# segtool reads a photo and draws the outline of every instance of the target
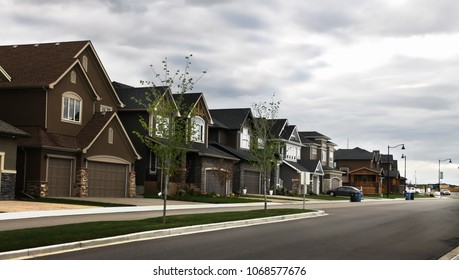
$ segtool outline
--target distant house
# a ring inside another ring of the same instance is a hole
[[[182,104],[184,108],[177,108],[178,113],[188,124],[193,126],[194,130],[191,139],[191,148],[187,153],[184,173],[171,178],[171,194],[180,188],[185,188],[197,190],[203,192],[225,195],[232,192],[232,183],[233,165],[239,159],[210,145],[208,140],[209,134],[209,127],[213,122],[203,94],[199,93],[187,93],[183,95],[172,94],[168,87],[158,87],[154,90],[175,100],[183,97]],[[143,158],[136,165],[136,171],[137,175],[136,184],[140,193],[156,193],[161,190],[161,171],[158,167],[156,155],[149,150],[138,138],[133,132],[148,133],[140,126],[139,116],[148,121],[150,126],[154,126],[156,120],[152,118],[144,107],[135,102],[132,97],[145,102],[145,92],[152,91],[152,87],[134,87],[115,82],[113,85],[121,99],[126,105],[120,112],[120,117],[128,132],[129,136]],[[196,113],[190,116],[190,108]]]
[[[282,188],[286,191],[296,193],[302,192],[303,187],[307,187],[313,191],[319,191],[320,176],[323,176],[323,172],[321,164],[319,161],[313,162],[311,168],[311,163],[307,163],[306,166],[302,164],[301,151],[303,146],[296,126],[289,124],[287,119],[276,119],[271,131],[273,138],[281,143],[279,153],[281,160],[277,170],[274,175],[274,183],[278,182],[277,186]],[[278,176],[279,181],[275,180]]]
[[[108,76],[91,42],[86,41],[0,46],[0,64],[11,77],[11,82],[0,84],[0,119],[28,133],[31,137],[18,139],[17,181],[17,191],[40,197],[51,196],[57,197],[80,196],[125,197],[135,196],[135,174],[133,168],[136,160],[140,159],[117,114],[118,109],[124,106],[114,89]]]
[[[325,193],[330,189],[338,187],[342,185],[342,172],[335,168],[334,157],[336,144],[333,143],[329,137],[315,131],[300,131],[299,134],[303,145],[301,159],[300,163],[304,162],[303,166],[307,164],[307,160],[315,162],[316,161],[320,161],[323,171],[323,176],[320,185],[320,191],[315,190],[315,193]]]
[[[366,150],[357,147],[353,149],[339,149],[335,152],[335,156],[334,160],[336,164],[337,169],[343,172],[342,178],[343,182],[343,185],[351,185],[359,189],[362,189],[364,194],[382,194],[384,190],[383,187],[384,170],[381,166],[381,154],[377,151],[370,152]]]
[[[17,139],[23,137],[29,137],[30,135],[23,131],[4,122],[0,120],[0,200],[13,199],[15,198],[16,174],[17,143]]]
[[[233,183],[233,191],[236,193],[242,193],[242,189],[246,188],[248,193],[255,194],[259,194],[263,193],[261,186],[261,178],[260,171],[252,165],[253,156],[250,150],[250,141],[253,140],[251,136],[252,128],[252,113],[250,108],[234,108],[232,109],[214,109],[210,110],[214,124],[209,129],[209,140],[212,145],[230,154],[239,159],[238,163],[234,166]]]

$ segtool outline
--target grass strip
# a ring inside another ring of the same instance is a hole
[[[247,203],[262,202],[265,200],[259,199],[244,198],[239,196],[230,197],[226,196],[206,195],[202,194],[194,195],[187,194],[179,197],[168,196],[168,200],[186,201],[191,202],[209,203],[214,204],[238,203]],[[145,198],[149,198],[160,199],[157,195],[148,194],[143,196]]]
[[[261,210],[198,214],[176,215],[167,217],[167,223],[163,225],[161,217],[130,221],[114,221],[94,222],[25,229],[6,231],[0,232],[0,252],[10,251],[65,243],[79,241],[108,237],[145,231],[158,230],[162,229],[224,222],[259,218],[284,215],[311,212],[314,210],[290,209],[268,209],[267,211]]]

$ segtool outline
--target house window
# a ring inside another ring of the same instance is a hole
[[[88,71],[88,60],[87,56],[83,56],[82,59],[82,63],[83,67],[86,72]]]
[[[165,137],[169,134],[169,127],[170,119],[159,115],[156,116],[155,131],[155,135],[158,137],[164,138]]]
[[[152,151],[150,154],[149,169],[149,173],[152,174],[156,174],[157,170],[157,163],[156,156]]]
[[[114,135],[113,128],[110,127],[108,130],[108,144],[113,144]]]
[[[321,160],[324,162],[328,161],[327,160],[327,151],[326,150],[322,150],[322,156]]]
[[[82,100],[77,94],[74,93],[64,93],[62,99],[62,120],[64,121],[76,123],[81,123]]]
[[[70,78],[71,83],[76,84],[76,80],[77,78],[76,73],[75,71],[71,71]]]
[[[109,112],[113,111],[113,108],[109,106],[104,105],[100,105],[100,112]]]
[[[241,139],[240,148],[245,149],[249,149],[250,141],[250,137],[248,128],[243,128],[242,131],[241,135]]]
[[[193,128],[191,140],[197,142],[204,143],[205,141],[205,123],[204,119],[198,116],[192,118]]]

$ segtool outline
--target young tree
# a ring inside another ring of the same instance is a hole
[[[197,80],[190,77],[191,55],[185,57],[186,63],[184,69],[175,71],[174,75],[170,75],[167,58],[162,61],[164,74],[160,76],[151,65],[155,78],[162,86],[157,86],[156,82],[146,81],[141,81],[141,84],[151,86],[150,90],[146,92],[143,99],[133,99],[139,104],[145,107],[149,115],[148,121],[142,117],[138,118],[144,132],[134,132],[139,139],[155,154],[161,173],[162,192],[161,195],[163,199],[163,223],[166,223],[167,200],[170,178],[185,164],[186,154],[191,147],[191,137],[193,134],[193,125],[188,121],[192,119],[194,113],[192,108],[187,108],[184,96],[187,92],[192,90],[194,86],[202,77],[205,73],[204,70]],[[181,115],[181,112],[187,112],[187,115]],[[176,94],[175,99],[172,93]]]
[[[275,123],[275,119],[279,109],[280,101],[274,101],[274,94],[270,103],[262,102],[252,104],[254,117],[252,122],[253,126],[252,139],[250,143],[250,151],[252,152],[253,156],[252,164],[260,169],[262,180],[262,185],[264,197],[264,209],[267,210],[267,193],[269,185],[269,180],[273,169],[277,164],[279,158],[280,142],[275,139],[272,135],[272,129]]]

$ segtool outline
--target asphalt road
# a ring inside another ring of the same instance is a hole
[[[225,259],[240,260],[250,259],[291,260],[297,259],[312,260],[353,260],[357,259],[370,260],[426,260],[439,258],[459,245],[459,199],[426,199],[425,200],[364,203],[346,203],[324,204],[310,207],[326,210],[329,215],[324,217],[238,228],[141,241],[46,256],[38,259],[59,260],[155,260],[221,260]]]

